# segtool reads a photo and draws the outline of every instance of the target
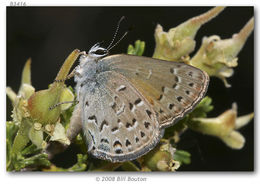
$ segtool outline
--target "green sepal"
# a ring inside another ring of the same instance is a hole
[[[131,44],[129,45],[127,50],[127,54],[141,56],[143,55],[145,48],[145,42],[143,41],[138,40],[135,42],[135,46],[131,45]]]

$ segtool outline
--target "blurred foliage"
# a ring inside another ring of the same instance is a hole
[[[59,167],[49,160],[50,158],[46,151],[47,146],[53,141],[67,147],[71,142],[66,134],[75,105],[75,93],[71,87],[67,88],[64,82],[72,66],[80,54],[79,50],[74,50],[65,61],[54,82],[45,90],[36,91],[31,84],[31,58],[26,62],[22,74],[22,79],[20,88],[17,94],[8,86],[6,90],[8,96],[12,102],[13,107],[12,116],[12,121],[6,121],[6,167],[7,171],[77,171],[176,171],[181,166],[191,163],[191,155],[189,152],[176,148],[182,133],[189,129],[205,134],[214,136],[219,138],[231,148],[239,149],[243,147],[245,139],[237,130],[246,125],[254,117],[253,113],[243,116],[237,117],[237,107],[235,103],[232,108],[215,118],[207,118],[207,113],[213,110],[212,99],[206,96],[192,111],[174,125],[166,129],[163,137],[158,145],[145,155],[133,161],[118,163],[114,163],[93,158],[87,156],[87,148],[84,141],[84,135],[80,132],[73,143],[80,150],[77,154],[77,162],[69,168]],[[194,39],[200,27],[223,11],[224,7],[216,7],[201,15],[190,19],[176,27],[171,29],[167,33],[162,31],[162,26],[158,25],[155,31],[155,37],[156,43],[155,52],[153,57],[165,60],[174,60],[180,62],[184,62],[202,69],[209,73],[209,75],[220,77],[225,83],[225,77],[230,77],[232,73],[226,74],[224,72],[231,72],[231,67],[237,66],[237,60],[236,56],[243,46],[247,38],[252,31],[253,27],[253,19],[236,35],[230,40],[211,39],[204,39],[201,48],[195,56],[190,59],[189,55],[194,49],[196,43]],[[145,49],[145,42],[137,40],[134,45],[128,45],[127,54],[142,56]],[[231,51],[232,57],[228,54],[223,56],[224,51]],[[66,101],[70,103],[59,106],[59,103]],[[206,69],[210,65],[211,73]],[[205,55],[209,60],[205,60]]]

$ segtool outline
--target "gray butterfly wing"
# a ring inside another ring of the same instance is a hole
[[[159,141],[163,134],[163,130],[159,129],[159,124],[155,116],[155,114],[150,104],[136,88],[123,76],[115,72],[107,71],[99,74],[96,79],[92,87],[89,83],[87,86],[83,86],[81,92],[85,94],[83,100],[80,102],[83,109],[83,130],[87,139],[86,140],[88,144],[89,152],[96,157],[114,162],[131,160],[135,159],[151,150]]]
[[[207,74],[199,69],[183,63],[173,62],[144,57],[129,55],[125,55],[114,55],[103,58],[99,63],[106,63],[109,67],[109,69],[123,75],[141,94],[149,103],[156,115],[157,121],[159,122],[160,128],[168,127],[180,119],[187,113],[191,111],[200,101],[204,96],[207,90],[209,79]]]

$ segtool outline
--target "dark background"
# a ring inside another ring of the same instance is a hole
[[[24,7],[20,8],[14,7],[7,7],[7,86],[11,87],[17,92],[20,84],[22,68],[28,58],[32,57],[32,83],[36,90],[45,89],[52,83],[58,71],[65,59],[75,48],[88,51],[95,43],[104,41],[103,46],[107,46],[112,39],[117,23],[121,16],[127,17],[120,26],[119,36],[123,34],[131,25],[135,28],[110,52],[113,54],[126,52],[128,44],[132,44],[138,39],[142,40],[146,42],[145,56],[152,56],[155,45],[153,33],[157,23],[161,24],[165,31],[180,24],[190,18],[205,12],[213,7]],[[189,130],[181,138],[178,148],[189,151],[192,155],[192,164],[183,166],[178,170],[189,171],[195,170],[206,171],[254,171],[254,124],[252,120],[250,124],[240,130],[246,139],[245,147],[241,150],[233,150],[229,148],[217,138],[200,134]],[[235,68],[235,74],[227,81],[233,86],[230,88],[225,88],[223,82],[216,78],[211,78],[209,89],[207,95],[212,97],[215,108],[210,114],[211,117],[215,117],[231,107],[232,103],[236,102],[238,106],[238,115],[243,115],[254,111],[254,34],[252,33],[239,55],[238,67]],[[219,35],[222,38],[229,38],[241,29],[254,14],[253,7],[229,7],[213,20],[201,27],[195,38],[197,43],[195,52],[200,46],[203,36]],[[7,119],[9,121],[12,107],[10,102],[7,98]],[[61,162],[70,160],[75,162],[75,157],[71,157],[61,156]],[[69,80],[69,84],[74,86],[73,80]]]

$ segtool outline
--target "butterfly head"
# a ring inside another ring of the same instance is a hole
[[[95,58],[101,58],[108,55],[109,51],[105,48],[101,47],[100,46],[98,43],[96,44],[89,50],[88,55]]]

